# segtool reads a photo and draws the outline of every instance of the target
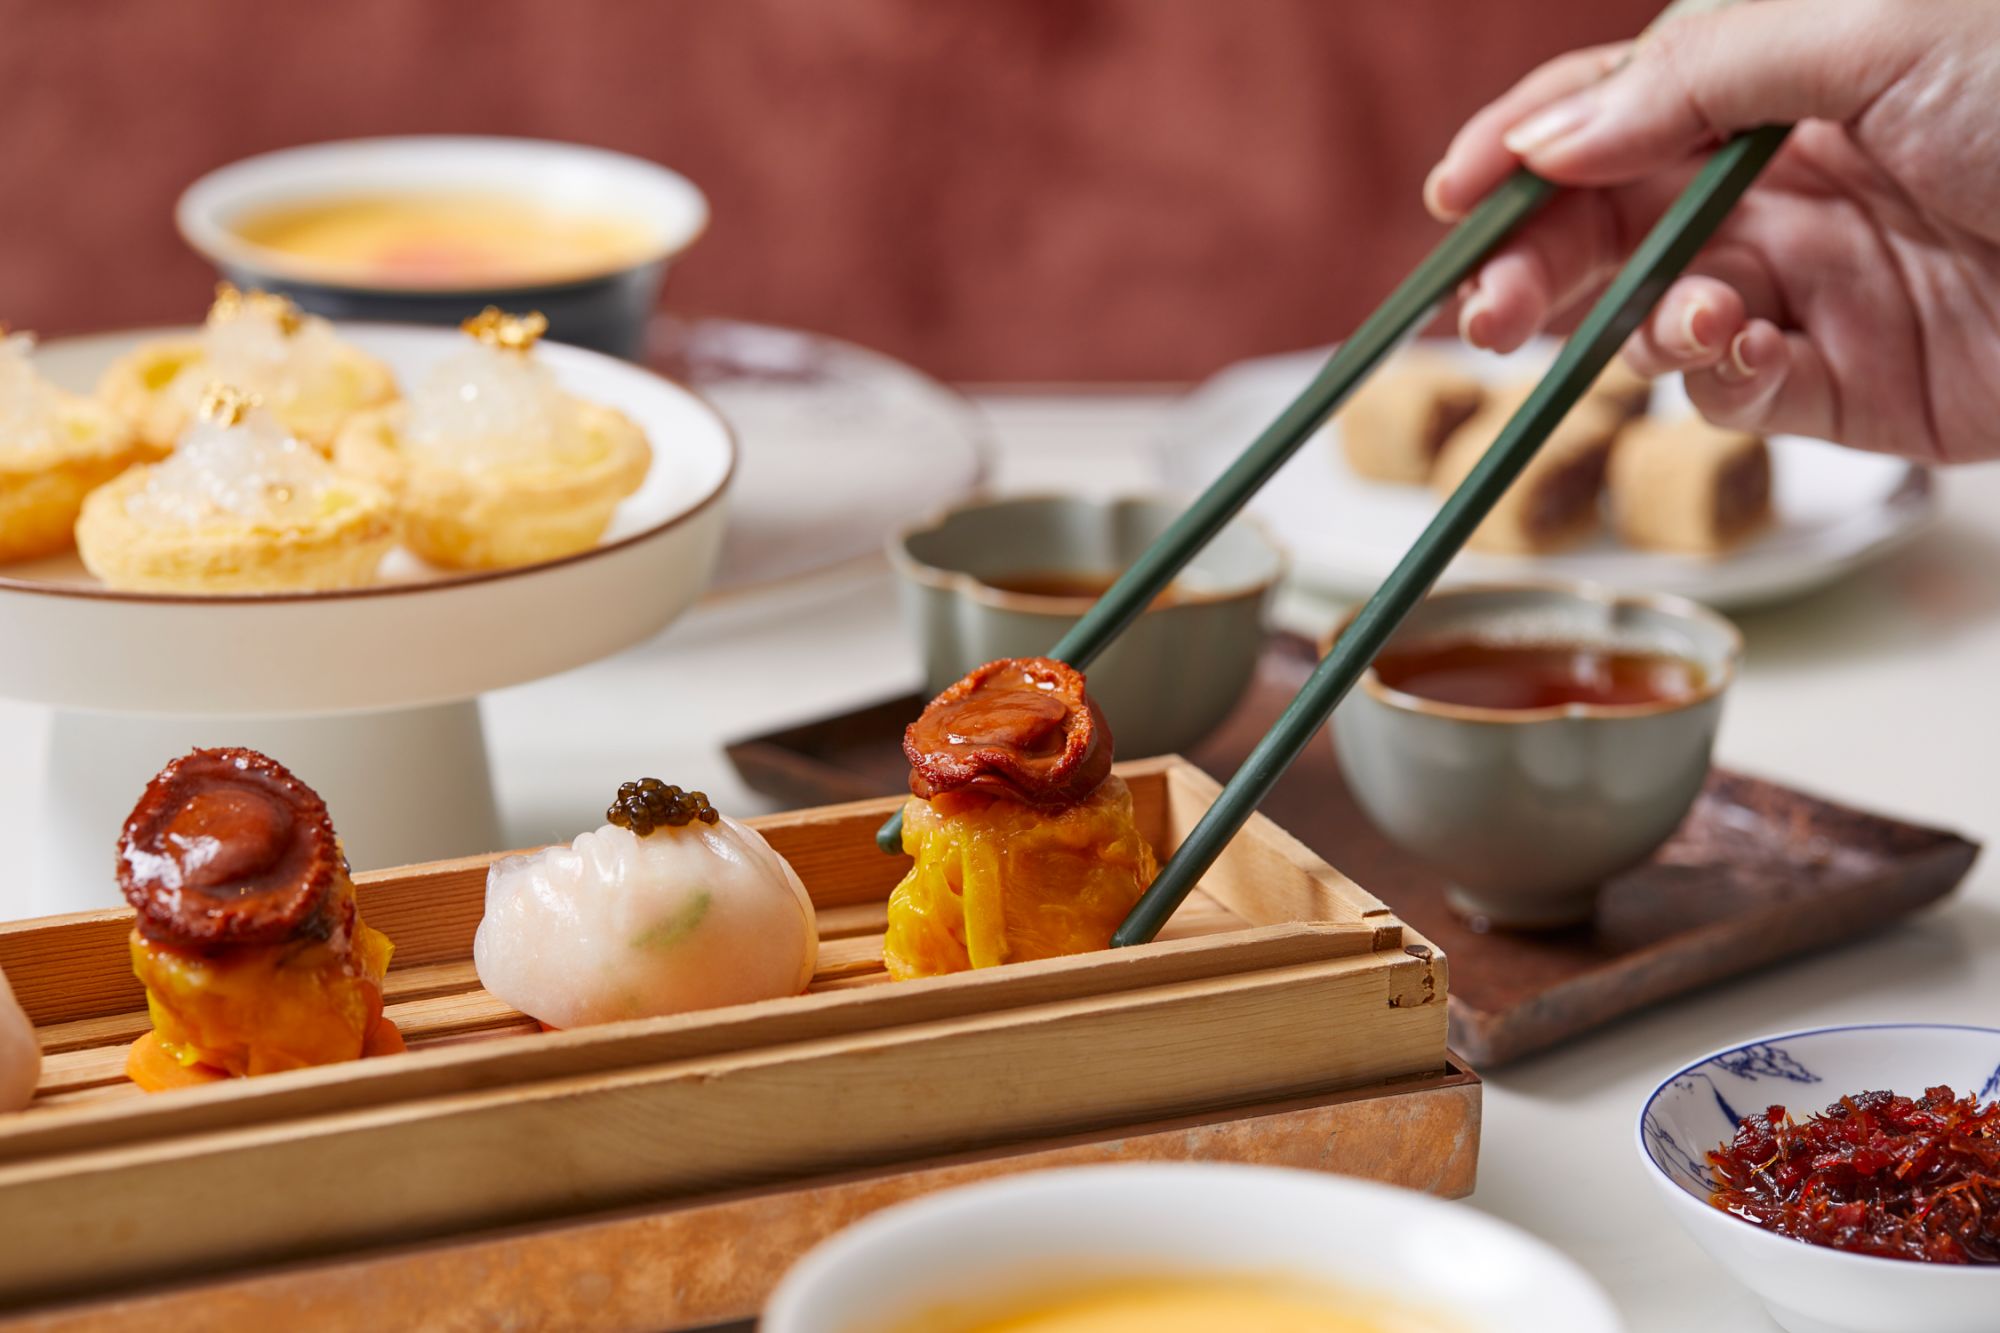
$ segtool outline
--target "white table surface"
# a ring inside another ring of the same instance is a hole
[[[1882,932],[1878,938],[1681,1000],[1486,1078],[1484,1144],[1474,1205],[1526,1227],[1572,1255],[1604,1281],[1636,1333],[1767,1333],[1774,1328],[1751,1297],[1710,1264],[1656,1203],[1634,1150],[1632,1121],[1645,1094],[1684,1059],[1764,1032],[1853,1021],[1932,1020],[1993,1023],[2000,1004],[2000,867],[1988,859],[1945,906]],[[2000,827],[2000,467],[1947,475],[1944,526],[1885,565],[1800,602],[1739,617],[1748,639],[1747,666],[1728,704],[1717,754],[1724,763],[1847,802],[1993,839]],[[483,708],[507,840],[514,846],[567,838],[598,821],[606,790],[641,771],[708,790],[723,809],[755,812],[769,803],[743,788],[720,750],[724,741],[914,688],[919,675],[885,569],[871,565],[791,588],[705,605],[650,643],[584,670],[489,696]],[[997,487],[1107,494],[1150,489],[1147,444],[1175,398],[1163,392],[980,395],[998,437]],[[44,911],[33,884],[35,787],[47,731],[41,710],[0,701],[0,917]],[[1296,593],[1280,604],[1281,618],[1309,629],[1334,611]]]

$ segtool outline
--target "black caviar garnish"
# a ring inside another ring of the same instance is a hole
[[[641,838],[664,826],[683,826],[693,821],[714,825],[720,817],[703,792],[691,791],[650,777],[623,783],[605,815],[611,824],[629,829]]]

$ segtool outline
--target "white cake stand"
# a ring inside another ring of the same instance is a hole
[[[322,792],[354,866],[366,868],[496,849],[500,837],[475,696],[587,664],[646,639],[668,625],[702,593],[714,571],[737,452],[728,426],[701,398],[667,379],[605,355],[546,343],[538,350],[568,392],[624,410],[647,432],[655,457],[645,484],[620,509],[600,546],[578,556],[508,571],[449,577],[397,551],[378,586],[347,592],[199,597],[112,592],[94,582],[73,556],[0,568],[0,696],[54,708],[40,828],[39,898],[83,909],[116,902],[112,878],[117,832],[147,779],[168,759],[197,745],[248,745],[273,755]],[[463,336],[446,330],[358,325],[341,333],[390,365],[407,388]],[[58,384],[86,391],[109,362],[142,339],[190,332],[163,330],[60,340],[39,348],[37,361]]]

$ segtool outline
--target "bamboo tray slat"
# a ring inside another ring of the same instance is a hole
[[[1266,820],[1248,828],[1155,945],[890,985],[879,961],[886,897],[906,862],[876,852],[871,834],[893,801],[869,801],[753,821],[798,870],[821,913],[822,958],[808,995],[669,1018],[549,1034],[480,988],[469,958],[489,856],[357,877],[363,913],[396,943],[387,1007],[410,1041],[410,1054],[147,1096],[122,1079],[124,1046],[147,1028],[142,993],[125,964],[130,913],[116,910],[0,928],[0,957],[48,1050],[42,1089],[30,1111],[0,1119],[0,1307],[48,1299],[109,1282],[128,1285],[741,1188],[1280,1098],[1437,1074],[1445,1068],[1445,960],[1371,897]],[[1164,853],[1199,817],[1217,786],[1182,760],[1124,764],[1142,831]],[[121,1237],[107,1274],[104,1237]]]
[[[1352,1175],[1457,1198],[1473,1190],[1481,1114],[1478,1076],[1455,1064],[1441,1074],[1400,1079],[1378,1086],[1055,1138],[714,1196],[286,1266],[236,1278],[69,1305],[0,1321],[4,1333],[119,1333],[124,1330],[198,1327],[218,1333],[336,1333],[355,1328],[419,1327],[439,1333],[507,1328],[556,1328],[622,1333],[676,1333],[754,1316],[782,1273],[814,1244],[873,1211],[934,1191],[1019,1172],[1076,1166],[1189,1160],[1267,1165]]]

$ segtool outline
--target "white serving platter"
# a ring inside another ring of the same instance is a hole
[[[497,845],[499,839],[476,696],[578,667],[640,643],[666,627],[705,591],[716,569],[737,453],[730,429],[712,407],[690,389],[622,360],[573,347],[543,344],[538,350],[566,391],[621,409],[645,430],[655,457],[642,487],[620,507],[599,546],[576,556],[510,570],[457,575],[427,567],[407,552],[392,553],[379,586],[331,592],[210,597],[117,592],[100,586],[73,555],[0,567],[0,697],[52,707],[37,870],[37,903],[62,910],[103,905],[109,852],[132,796],[164,761],[196,745],[246,745],[275,754],[344,810],[344,844],[358,868],[462,854]],[[462,341],[454,330],[366,324],[342,326],[343,336],[388,363],[406,389]],[[109,363],[141,340],[192,332],[166,329],[51,340],[37,351],[38,362],[57,383],[86,392]]]
[[[1513,557],[1462,552],[1440,584],[1534,578],[1591,581],[1623,590],[1675,593],[1724,609],[1741,609],[1791,598],[1819,588],[1888,553],[1921,532],[1937,511],[1929,472],[1900,459],[1848,450],[1819,441],[1783,436],[1771,440],[1776,521],[1766,532],[1727,557],[1711,559],[1632,550],[1606,534],[1575,550],[1551,556]],[[1249,505],[1293,555],[1295,572],[1306,583],[1336,595],[1357,598],[1372,594],[1432,518],[1440,501],[1428,490],[1367,481],[1351,472],[1340,452],[1338,413]],[[1190,393],[1159,442],[1158,465],[1163,479],[1178,490],[1195,491],[1211,482],[1311,379],[1331,352],[1321,349],[1245,361],[1225,370]],[[1556,343],[1546,339],[1504,358],[1449,344],[1449,353],[1490,383],[1536,379],[1554,356]],[[1670,417],[1691,412],[1677,376],[1656,384],[1653,414]]]
[[[713,572],[725,521],[723,501],[736,461],[731,434],[717,413],[695,393],[630,363],[573,347],[543,344],[538,351],[568,392],[621,409],[643,428],[654,450],[654,462],[640,490],[621,505],[599,547],[580,555],[513,570],[458,575],[430,568],[405,551],[391,553],[380,586],[336,592],[198,597],[109,591],[85,571],[75,554],[0,567],[0,696],[62,708],[177,715],[271,716],[405,707],[458,700],[579,666],[641,641],[668,624],[703,592]],[[36,351],[37,362],[59,385],[87,392],[107,365],[141,341],[194,334],[192,329],[166,329],[51,340]],[[341,334],[390,365],[406,390],[464,339],[456,331],[384,325],[348,325]]]

